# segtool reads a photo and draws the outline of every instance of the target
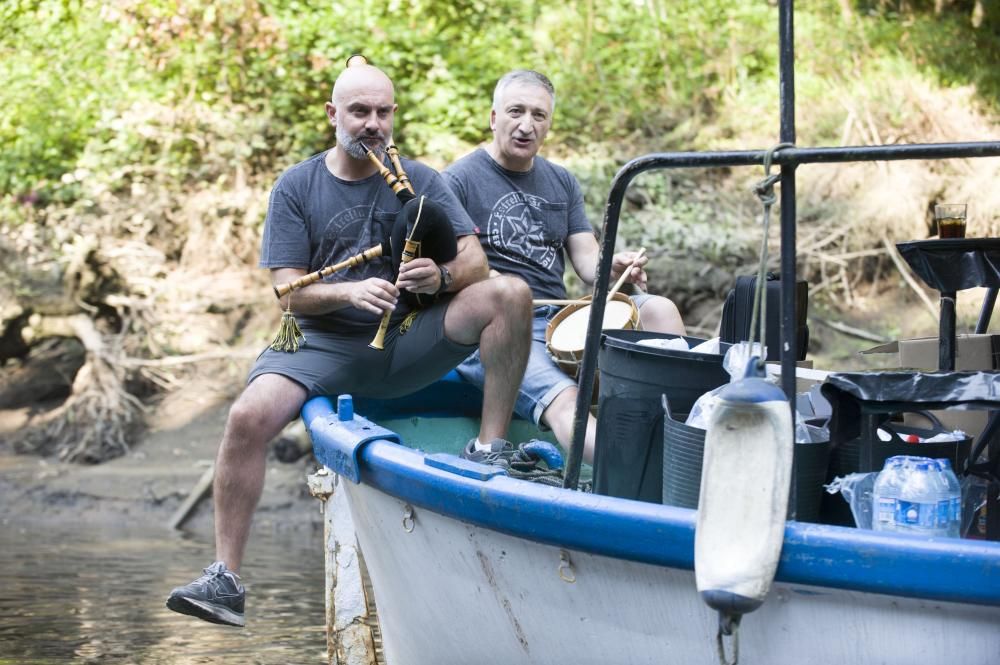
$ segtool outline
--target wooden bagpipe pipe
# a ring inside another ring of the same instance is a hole
[[[390,258],[393,269],[392,280],[398,282],[399,266],[417,258],[429,258],[440,264],[453,260],[457,255],[457,241],[453,227],[444,209],[437,203],[424,196],[417,196],[400,161],[398,150],[391,144],[384,149],[395,171],[390,170],[372,150],[368,150],[367,155],[402,204],[393,224],[379,244],[336,264],[308,274],[288,283],[274,286],[274,294],[280,299],[288,294],[289,299],[277,334],[270,348],[280,351],[294,352],[305,339],[291,312],[291,293],[337,272],[364,264],[381,257]],[[437,299],[437,294],[418,294],[403,290],[402,299],[413,307],[427,306]],[[387,310],[383,315],[377,333],[369,346],[382,350],[393,310]]]

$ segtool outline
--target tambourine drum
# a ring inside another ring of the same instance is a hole
[[[546,348],[558,366],[572,378],[577,378],[582,361],[590,315],[590,303],[592,296],[586,296],[581,302],[568,305],[558,312],[549,322],[546,329]],[[627,330],[641,330],[638,308],[626,294],[616,293],[611,301],[606,303],[602,329]]]

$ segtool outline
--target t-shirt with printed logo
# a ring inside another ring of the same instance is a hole
[[[476,226],[475,230],[491,267],[499,272],[520,276],[529,284],[536,298],[565,298],[566,293],[563,275],[565,268],[565,245],[569,236],[578,233],[594,233],[585,215],[582,192],[576,179],[564,168],[536,155],[531,170],[524,172],[511,171],[502,167],[483,149],[479,149],[444,169],[442,176],[466,210]]]
[[[359,181],[348,181],[335,177],[325,165],[325,151],[290,168],[281,175],[271,192],[262,242],[259,266],[265,268],[298,268],[313,272],[347,259],[380,243],[389,231],[402,205],[378,173]],[[420,163],[404,158],[401,162],[417,193],[425,195],[442,205],[458,236],[474,234],[470,218],[436,171]],[[296,315],[301,326],[345,332],[371,330],[381,316],[349,307],[319,316]],[[325,278],[326,282],[359,281],[373,277],[391,280],[394,272],[390,257],[385,256],[360,266],[341,271]],[[401,299],[393,315],[393,320],[399,320],[410,311]]]

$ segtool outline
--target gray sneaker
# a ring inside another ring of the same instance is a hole
[[[189,584],[173,589],[166,602],[166,606],[173,611],[199,618],[212,623],[241,627],[245,625],[244,612],[245,590],[237,575],[227,569],[224,562],[218,561],[204,569],[204,574]]]
[[[510,460],[515,450],[513,444],[503,439],[498,438],[491,441],[489,450],[477,450],[475,446],[476,439],[472,438],[467,444],[461,454],[462,458],[473,462],[500,467],[506,469],[510,468]]]

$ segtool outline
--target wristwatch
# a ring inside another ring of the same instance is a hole
[[[446,291],[453,281],[453,277],[447,267],[443,265],[439,265],[440,277],[440,283],[435,295],[440,294]]]

